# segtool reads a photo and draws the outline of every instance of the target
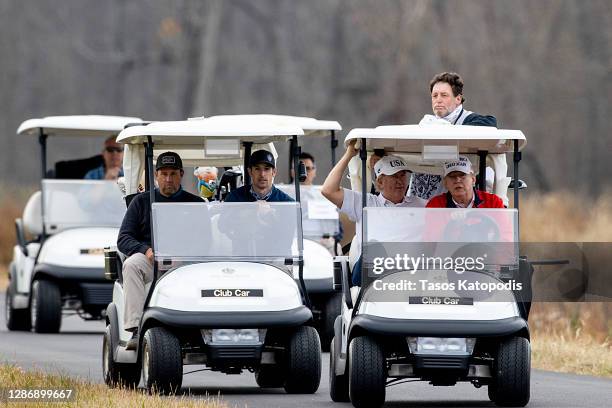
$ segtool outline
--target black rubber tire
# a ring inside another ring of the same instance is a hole
[[[341,311],[342,293],[334,293],[326,299],[323,315],[321,321],[321,328],[320,332],[321,342],[321,347],[324,352],[330,351],[330,345],[331,341],[334,336],[334,323],[337,316],[340,315]]]
[[[372,338],[368,336],[361,336],[351,340],[349,348],[348,368],[349,376],[349,396],[353,406],[358,408],[365,407],[370,408],[379,407],[383,405],[385,401],[385,391],[386,381],[385,360],[383,351],[380,345]]]
[[[139,364],[128,364],[118,363],[113,360],[113,351],[116,346],[113,340],[111,324],[106,326],[106,330],[103,339],[102,352],[103,364],[102,368],[104,381],[109,388],[123,388],[134,389],[139,385],[141,374],[141,370]]]
[[[183,364],[180,341],[175,335],[165,328],[159,327],[155,327],[146,330],[142,343],[142,362],[144,384],[145,388],[151,392],[158,392],[164,395],[176,394],[180,389],[182,384],[183,370]]]
[[[5,294],[5,320],[8,330],[13,331],[29,331],[31,328],[31,317],[29,308],[21,309],[16,309],[12,307],[12,298],[14,293],[16,293],[16,275],[14,265],[12,262],[9,268],[11,275],[8,288]]]
[[[283,371],[282,366],[276,365],[265,365],[258,368],[255,372],[255,380],[259,387],[264,388],[278,388],[283,387],[285,380],[285,374]]]
[[[496,359],[493,366],[494,370],[492,382],[488,387],[489,398],[498,406],[512,406],[521,407],[526,405],[530,399],[530,373],[531,367],[530,344],[528,340],[522,337],[513,337],[502,342],[499,346]]]
[[[30,311],[32,327],[36,333],[58,333],[61,327],[62,313],[61,293],[59,287],[52,281],[42,279],[40,280],[35,280],[32,285],[30,304]],[[36,307],[32,307],[35,301]]]
[[[321,372],[321,349],[319,336],[317,332],[313,327],[305,326],[301,326],[294,331],[289,340],[285,361],[286,366],[284,388],[287,393],[294,394],[311,394],[316,392],[320,384]]]
[[[350,402],[348,387],[348,377],[346,374],[342,375],[336,375],[335,371],[336,367],[336,357],[339,347],[335,346],[336,338],[333,338],[330,346],[330,365],[329,379],[330,397],[335,402]]]

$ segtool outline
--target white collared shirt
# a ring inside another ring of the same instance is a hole
[[[361,252],[361,240],[362,228],[361,224],[362,218],[362,193],[343,188],[344,196],[342,206],[339,212],[346,214],[350,220],[356,222],[356,238],[351,248],[356,244],[357,248],[351,250],[351,258],[357,259]],[[366,207],[426,207],[426,200],[414,196],[409,197],[405,196],[403,201],[396,204],[386,199],[383,194],[377,195],[368,193],[366,200]]]
[[[454,198],[452,198],[453,203],[454,203],[457,208],[472,208],[475,200],[475,194],[469,204],[466,206],[463,205],[454,200]]]

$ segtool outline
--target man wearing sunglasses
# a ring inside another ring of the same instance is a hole
[[[104,163],[98,167],[87,172],[84,177],[85,179],[96,180],[115,180],[119,177],[123,176],[122,164],[123,160],[123,146],[119,144],[115,141],[115,136],[112,136],[104,141],[104,148],[102,152]]]

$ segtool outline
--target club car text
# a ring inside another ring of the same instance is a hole
[[[441,305],[473,305],[473,298],[446,297],[428,296],[424,296],[422,297],[409,297],[409,304],[418,304]]]
[[[263,289],[210,289],[206,290],[201,290],[201,297],[214,297],[218,298],[223,297],[225,298],[230,297],[263,297]]]

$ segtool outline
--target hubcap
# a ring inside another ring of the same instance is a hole
[[[5,321],[8,323],[10,320],[11,316],[12,296],[9,289],[6,294],[5,299]]]
[[[147,385],[148,387],[149,379],[149,372],[150,358],[150,354],[149,345],[145,338],[144,340],[143,338],[144,343],[143,358],[143,379],[146,387]]]
[[[109,347],[110,349],[110,343],[109,338],[110,336],[108,328],[103,340],[104,343],[103,346],[103,374],[105,379],[107,379],[109,375],[109,369],[110,361],[109,363],[110,352]]]
[[[35,329],[36,326],[37,316],[37,304],[38,284],[38,280],[33,283],[31,297],[31,321],[32,325]]]

